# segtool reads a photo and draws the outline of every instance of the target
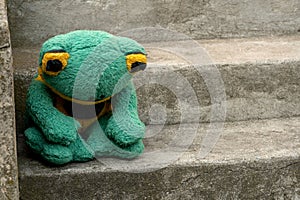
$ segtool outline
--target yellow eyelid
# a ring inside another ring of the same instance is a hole
[[[126,62],[127,68],[130,72],[132,64],[136,62],[147,63],[147,59],[146,55],[145,55],[141,53],[137,53],[133,54],[130,54],[126,56]]]
[[[44,72],[49,75],[54,76],[58,75],[59,72],[51,72],[46,70],[48,60],[59,60],[62,64],[62,71],[67,65],[67,60],[69,59],[70,55],[68,53],[64,52],[59,52],[55,53],[49,52],[50,53],[45,53],[45,54],[42,60],[42,65],[41,67],[43,72]]]

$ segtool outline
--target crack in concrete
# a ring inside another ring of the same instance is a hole
[[[290,167],[294,165],[299,165],[299,169],[300,167],[300,161],[298,162],[294,162],[287,165],[283,167],[277,168],[281,170],[281,169],[285,169]]]
[[[286,169],[294,165],[300,164],[300,162],[295,162],[291,163],[282,167],[277,168],[275,167],[268,169],[260,170],[262,169],[252,167],[248,167],[244,168],[245,172],[247,170],[251,170],[256,172],[260,172],[273,171],[273,170],[275,171],[279,170]],[[181,184],[187,184],[192,181],[193,181],[202,176],[206,173],[207,174],[209,172],[205,172],[205,173],[197,174],[196,176],[190,177],[182,181],[181,180]],[[240,173],[240,170],[226,169],[229,171],[233,173]],[[212,174],[216,172],[216,171],[220,169],[219,167],[211,171],[210,174]],[[174,188],[172,189],[177,189],[175,188]]]
[[[275,167],[271,167],[267,169],[260,169],[257,167],[246,167],[245,170],[249,169],[250,170],[257,172],[264,172],[273,171],[277,171],[288,168],[288,167],[298,164],[300,165],[300,162],[294,162],[289,164],[288,164],[282,167]],[[270,166],[272,164],[272,166],[274,166],[273,164],[275,163],[270,163],[269,162]],[[235,171],[238,172],[238,171],[239,170]],[[231,171],[233,171],[232,169]]]
[[[6,43],[0,46],[0,50],[10,47],[10,44],[8,43]]]

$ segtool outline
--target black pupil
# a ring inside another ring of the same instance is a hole
[[[133,64],[132,62],[131,68],[132,66],[131,71],[132,72],[136,72],[140,70],[144,70],[146,67],[146,63],[138,62],[134,62]]]
[[[46,70],[49,71],[53,72],[57,72],[61,71],[63,66],[61,62],[62,61],[60,61],[56,59],[57,60],[49,60],[47,63]]]
[[[142,64],[143,63],[137,62],[136,62],[132,64],[132,68],[135,68]]]

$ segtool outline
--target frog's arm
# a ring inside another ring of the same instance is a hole
[[[53,105],[53,97],[52,97],[49,89],[44,84],[37,80],[33,80],[31,84],[27,95],[26,108],[28,113],[30,117],[33,121],[42,131],[46,139],[52,142],[57,143],[64,145],[68,145],[76,139],[77,133],[77,129],[81,126],[77,121],[70,117],[66,116],[62,113],[57,110]]]
[[[117,94],[112,98],[112,104],[113,114],[109,120],[105,130],[106,135],[115,142],[121,145],[121,146],[125,146],[130,145],[139,141],[144,137],[145,130],[145,126],[140,120],[138,116],[137,105],[137,101],[135,89],[132,82],[127,86],[127,87]]]

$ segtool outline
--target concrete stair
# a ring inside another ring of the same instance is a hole
[[[291,199],[296,200],[300,199],[300,36],[300,2],[296,0],[281,1],[277,0],[240,0],[223,1],[219,0],[199,1],[167,1],[163,0],[145,1],[130,0],[125,2],[117,1],[80,0],[71,1],[22,1],[12,0],[7,2],[13,50],[17,131],[18,129],[18,156],[20,191],[20,199],[46,199]],[[87,163],[74,163],[61,167],[51,167],[36,159],[24,145],[23,130],[24,101],[29,83],[37,69],[38,50],[43,41],[53,35],[70,31],[75,29],[97,29],[131,37],[143,43],[148,52],[149,64],[147,69],[135,77],[139,102],[139,112],[141,119],[148,125],[145,141],[145,153],[140,157],[131,161],[107,158],[99,158]]]
[[[103,158],[87,163],[76,163],[62,167],[49,167],[38,161],[30,154],[24,145],[23,136],[19,135],[19,162],[21,199],[164,199],[298,199],[300,195],[300,133],[300,120],[299,116],[300,96],[299,83],[300,74],[299,65],[300,36],[273,37],[250,39],[199,40],[196,44],[210,56],[210,60],[198,66],[191,65],[179,56],[187,57],[198,51],[183,46],[186,42],[145,43],[149,56],[149,66],[145,72],[136,76],[134,81],[138,87],[140,115],[143,121],[148,124],[145,142],[146,152],[138,159],[131,161]],[[36,70],[31,64],[37,60],[38,49],[29,50],[15,47],[14,54],[16,96],[21,98],[16,100],[17,116],[20,121],[24,108],[24,98],[28,84]],[[216,80],[211,83],[221,83],[224,85],[212,84],[213,89],[208,88],[205,78],[217,69],[223,82]],[[178,80],[188,80],[184,86],[184,81],[174,82],[173,73],[180,75]],[[225,100],[221,98],[223,93],[216,89],[224,87]],[[192,90],[194,95],[185,92],[187,87]],[[23,128],[22,122],[18,121],[19,131]],[[197,102],[185,100],[195,98]],[[210,92],[217,90],[215,94]]]
[[[200,159],[198,155],[203,136],[209,128],[207,124],[200,124],[195,137],[190,146],[182,146],[171,141],[169,136],[182,135],[188,137],[191,131],[189,129],[196,126],[192,124],[186,124],[185,128],[179,129],[179,125],[166,125],[161,131],[157,133],[158,125],[149,125],[146,131],[158,134],[145,139],[146,151],[140,158],[130,161],[102,158],[86,163],[76,163],[57,168],[44,165],[34,159],[23,150],[19,154],[20,185],[21,199],[41,199],[292,199],[296,200],[300,198],[299,190],[300,166],[299,156],[300,152],[300,117],[297,118],[234,122],[229,122],[224,125],[224,130],[217,144],[206,158]],[[20,142],[18,149],[26,149]]]
[[[50,36],[76,29],[88,29],[105,30],[115,34],[128,30],[143,27],[163,27],[183,33],[195,39],[245,37],[252,37],[274,35],[281,35],[294,34],[300,31],[300,20],[299,16],[300,2],[297,0],[288,0],[284,1],[278,0],[229,0],[225,2],[222,0],[204,0],[198,1],[190,0],[182,1],[160,0],[147,1],[127,0],[126,3],[122,1],[106,0],[75,0],[71,2],[58,0],[39,1],[31,0],[26,1],[10,0],[8,3],[8,14],[11,33],[12,31],[12,44],[15,46],[26,46],[40,44]]]
[[[182,122],[191,123],[217,121],[237,121],[253,119],[263,119],[300,116],[300,72],[299,68],[300,62],[299,56],[300,52],[300,35],[285,37],[267,37],[251,39],[222,39],[193,41],[189,41],[150,43],[143,43],[148,51],[149,62],[147,70],[135,76],[135,81],[139,98],[140,117],[147,124],[174,124]],[[38,47],[31,47],[30,49],[20,48],[14,48],[13,52],[15,71],[15,86],[17,119],[19,128],[23,128],[22,118],[24,111],[24,101],[28,85],[37,70]],[[161,111],[159,107],[155,108],[154,104],[159,104],[163,106],[165,121],[155,121]],[[185,59],[202,55],[201,60],[195,60],[196,66]],[[220,111],[219,115],[211,115],[214,110]],[[185,114],[187,109],[193,112]],[[187,45],[193,45],[193,49]],[[218,108],[214,108],[218,105],[222,106]]]

